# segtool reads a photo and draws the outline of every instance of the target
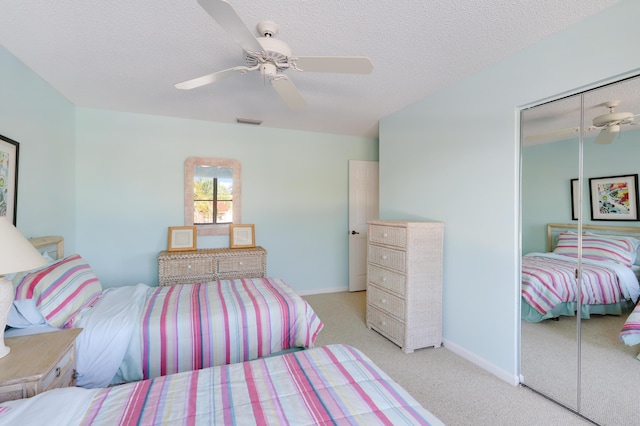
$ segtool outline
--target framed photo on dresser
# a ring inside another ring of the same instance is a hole
[[[255,247],[255,228],[253,224],[240,224],[236,225],[230,224],[230,248],[251,248]]]
[[[168,234],[168,251],[183,251],[196,250],[197,243],[197,232],[195,226],[176,226],[174,227],[169,227]]]

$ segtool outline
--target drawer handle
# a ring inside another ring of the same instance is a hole
[[[238,262],[239,265],[243,265],[243,262],[241,261]]]
[[[187,268],[190,269],[192,268],[192,265],[188,264],[190,265],[187,265]]]
[[[387,255],[383,255],[382,258],[384,260],[388,259],[387,258]]]
[[[61,368],[59,367],[57,367],[55,371],[56,373],[56,377],[60,377],[61,372]]]
[[[382,299],[379,301],[383,304],[386,304],[387,302],[387,300],[383,298],[384,299]]]
[[[381,325],[384,326],[388,325],[387,324],[386,321],[382,320],[384,321],[381,321]]]
[[[382,236],[383,237],[385,238],[389,235],[387,233],[383,233]]]
[[[387,280],[386,276],[385,278],[384,276],[382,279],[382,282],[386,282]]]

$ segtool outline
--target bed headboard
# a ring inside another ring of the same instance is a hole
[[[55,260],[64,258],[64,241],[63,237],[59,236],[45,236],[43,237],[30,238],[29,240],[36,249],[40,252],[44,254],[46,252],[49,256]]]
[[[596,234],[618,236],[628,236],[640,239],[640,227],[618,226],[594,225],[582,225],[583,231],[587,231]],[[551,252],[556,246],[559,234],[562,232],[570,231],[577,232],[577,224],[547,224],[547,251]],[[639,246],[636,264],[640,264],[640,248]]]

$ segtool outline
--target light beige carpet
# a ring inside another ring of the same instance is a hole
[[[365,324],[366,292],[348,292],[305,296],[325,325],[316,342],[316,346],[337,343],[346,343],[360,349],[426,408],[448,425],[568,425],[583,425],[591,423],[527,388],[515,386],[509,384],[443,347],[419,349],[412,354],[404,354],[401,349],[374,331],[368,329]]]

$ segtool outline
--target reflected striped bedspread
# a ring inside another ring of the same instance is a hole
[[[634,309],[625,322],[619,336],[622,341],[627,345],[631,346],[635,345],[640,344],[640,301]],[[640,353],[637,358],[640,359]]]
[[[297,347],[311,348],[323,325],[311,307],[286,284],[279,278],[252,278],[246,279],[225,280],[213,283],[159,287],[149,296],[143,310],[141,330],[142,362],[143,378],[152,378],[178,372],[250,360]]]
[[[90,405],[83,420],[83,424],[100,425],[162,424],[181,425],[193,424],[214,425],[320,424],[405,425],[442,425],[440,421],[424,408],[357,349],[344,345],[331,345],[271,358],[183,373],[99,390]]]
[[[545,314],[561,303],[570,302],[577,302],[577,281],[575,277],[576,263],[548,257],[530,256],[522,256],[522,296],[525,301],[539,312]],[[624,300],[627,292],[620,284],[617,274],[613,270],[591,264],[582,263],[583,273],[582,304],[607,304],[618,303]]]

